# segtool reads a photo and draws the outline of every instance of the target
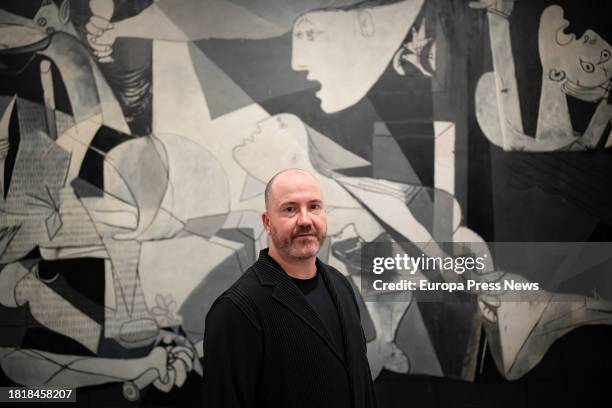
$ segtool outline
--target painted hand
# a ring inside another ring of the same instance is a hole
[[[114,5],[112,0],[90,0],[90,8],[93,14],[85,28],[87,32],[87,41],[93,53],[100,63],[110,63],[115,61],[111,55],[113,51],[113,45],[116,39],[116,31],[113,24],[110,21],[112,17],[114,9]]]
[[[193,366],[194,353],[192,349],[184,346],[170,346],[166,347],[155,347],[152,351],[149,356],[155,363],[154,367],[158,370],[158,377],[153,381],[153,385],[160,390],[164,392],[169,392],[175,386],[180,387],[185,383],[188,373],[192,370]]]

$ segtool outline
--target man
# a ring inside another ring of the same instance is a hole
[[[204,379],[203,396],[206,407],[372,407],[376,405],[366,351],[366,342],[360,322],[358,307],[350,284],[339,272],[317,259],[316,255],[325,239],[327,227],[325,210],[319,184],[310,173],[299,169],[289,169],[276,174],[267,184],[265,194],[266,210],[261,217],[269,238],[269,249],[262,250],[258,259],[236,283],[216,300],[207,316],[204,340]]]

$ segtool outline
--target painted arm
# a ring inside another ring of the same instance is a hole
[[[0,349],[0,364],[5,374],[14,381],[20,384],[31,386],[81,387],[114,382],[132,381],[146,375],[154,380],[154,384],[161,389],[169,386],[168,391],[173,385],[182,386],[186,378],[186,374],[193,368],[194,351],[184,346],[176,346],[168,350],[164,347],[155,347],[146,357],[127,359],[118,359],[65,355],[37,350],[5,348]]]
[[[471,2],[470,6],[474,8],[486,8],[489,25],[490,40],[495,78],[495,92],[497,101],[499,120],[501,124],[503,150],[510,150],[516,143],[513,136],[520,135],[525,136],[523,130],[519,96],[510,34],[510,27],[508,19],[514,7],[514,0],[485,0],[477,2]],[[526,141],[519,139],[519,145]]]

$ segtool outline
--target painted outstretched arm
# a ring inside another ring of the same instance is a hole
[[[146,356],[141,358],[119,359],[65,355],[38,350],[28,349],[0,348],[0,364],[4,373],[12,380],[20,384],[31,386],[80,387],[114,382],[135,381],[144,376],[149,377],[156,387],[167,392],[173,385],[182,386],[188,374],[193,367],[194,351],[184,346],[176,346],[169,348],[157,346]]]
[[[443,250],[432,236],[430,232],[415,216],[407,204],[409,200],[417,194],[423,187],[363,177],[346,177],[334,175],[335,180],[363,205],[399,234],[419,246],[424,253],[431,257],[446,256]]]

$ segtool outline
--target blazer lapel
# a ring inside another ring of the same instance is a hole
[[[345,347],[345,351],[349,351],[347,342],[348,340],[347,332],[348,328],[347,327],[345,305],[341,300],[339,294],[339,289],[337,286],[337,282],[333,279],[331,277],[327,271],[323,263],[317,260],[317,266],[319,271],[321,271],[324,280],[326,284],[338,313],[339,320],[341,325]]]
[[[327,346],[344,366],[345,364],[345,359],[334,346],[331,341],[331,337],[327,329],[318,315],[309,303],[303,294],[286,273],[263,249],[258,260],[254,265],[255,270],[264,278],[264,284],[274,284],[275,288],[272,294],[273,298],[293,313],[299,318],[322,339]]]
[[[353,348],[352,337],[348,334],[352,332],[350,327],[348,327],[347,314],[348,312],[347,307],[351,307],[351,305],[347,306],[346,301],[347,301],[346,296],[340,296],[342,289],[338,287],[338,283],[327,270],[325,265],[317,259],[317,264],[318,270],[322,272],[322,276],[328,288],[333,301],[337,309],[343,335],[346,364],[350,366],[350,360],[349,356],[351,355]]]
[[[319,270],[326,270],[322,276],[326,279],[330,293],[337,307],[339,318],[341,322],[343,333],[347,371],[352,395],[353,407],[358,408],[374,404],[372,401],[374,397],[370,392],[371,388],[371,376],[366,356],[367,348],[363,332],[358,313],[355,309],[359,307],[354,302],[352,287],[348,289],[351,292],[347,293],[347,288],[339,280],[337,276],[328,272],[325,265],[320,262],[318,263]]]

